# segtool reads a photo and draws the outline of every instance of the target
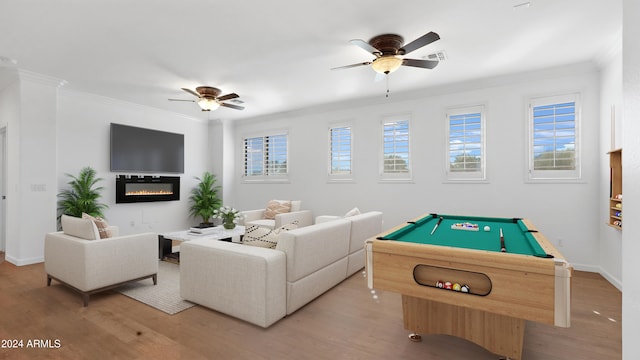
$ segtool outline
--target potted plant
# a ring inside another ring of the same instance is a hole
[[[191,206],[189,210],[191,215],[195,218],[199,217],[203,219],[200,225],[201,228],[214,226],[210,220],[214,216],[214,211],[220,207],[221,201],[217,194],[220,187],[215,185],[216,181],[215,175],[208,172],[205,172],[201,178],[196,177],[199,182],[197,186],[191,190],[191,197],[190,195]]]
[[[81,169],[77,177],[66,173],[72,180],[68,182],[70,189],[64,190],[58,194],[59,199],[58,204],[59,220],[61,215],[66,215],[80,217],[85,213],[95,217],[99,217],[104,218],[103,210],[109,207],[99,201],[103,187],[96,187],[97,182],[104,180],[101,178],[96,178],[96,171],[92,168],[87,166]]]
[[[223,206],[215,210],[213,216],[222,219],[224,229],[234,229],[236,225],[236,221],[242,218],[242,216],[239,211],[233,208],[227,206]]]

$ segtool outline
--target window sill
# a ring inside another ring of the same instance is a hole
[[[288,178],[284,179],[266,179],[262,178],[264,179],[243,179],[242,182],[244,184],[287,184],[291,182]]]

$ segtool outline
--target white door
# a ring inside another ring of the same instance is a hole
[[[0,128],[0,251],[4,252],[6,248],[6,184],[6,127]]]

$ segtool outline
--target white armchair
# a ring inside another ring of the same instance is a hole
[[[110,227],[112,234],[111,238],[100,239],[98,231],[92,220],[72,217],[63,215],[61,220],[63,231],[45,234],[45,269],[47,276],[47,286],[51,285],[51,279],[58,281],[82,294],[84,306],[88,305],[90,295],[113,288],[128,282],[152,278],[154,285],[157,284],[158,261],[157,257],[158,247],[158,238],[156,234],[151,233],[123,236],[118,236],[118,227]]]
[[[285,203],[288,201],[278,200],[271,200],[265,209],[250,210],[246,211],[241,211],[243,218],[244,226],[257,226],[266,227],[272,229],[276,229],[298,220],[298,227],[308,226],[313,224],[313,213],[309,210],[301,210],[301,201],[297,200],[290,201],[290,208],[288,212],[280,212],[280,213],[269,211],[272,204],[277,203]],[[274,216],[264,216],[269,213]]]

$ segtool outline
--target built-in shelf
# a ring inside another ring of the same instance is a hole
[[[608,225],[620,230],[622,229],[622,153],[622,149],[617,149],[609,152],[610,172],[610,183],[609,206],[609,212]]]

